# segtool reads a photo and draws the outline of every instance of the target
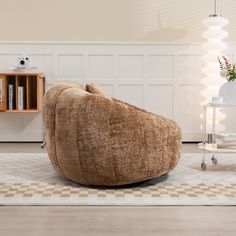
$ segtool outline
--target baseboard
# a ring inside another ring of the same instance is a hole
[[[197,144],[201,143],[201,141],[183,141],[182,144]]]
[[[24,144],[25,142],[25,144],[29,143],[33,143],[31,144],[36,143],[38,144],[44,142],[42,141],[0,141],[0,143],[12,143],[12,144],[16,143],[20,143]],[[197,144],[201,142],[202,141],[183,141],[182,144]]]
[[[44,142],[42,141],[0,141],[0,143],[10,143],[8,144],[13,143],[11,144],[17,143],[21,143],[23,144],[26,143],[24,144],[29,143],[33,143],[31,144],[36,143],[38,144]]]

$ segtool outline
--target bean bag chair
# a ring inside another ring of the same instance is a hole
[[[85,185],[114,186],[129,184],[151,179],[166,174],[176,166],[180,157],[181,141],[181,131],[177,124],[173,121],[162,116],[156,115],[116,99],[109,96],[98,85],[90,84],[85,87],[75,83],[61,83],[51,87],[45,95],[43,105],[43,120],[47,144],[48,155],[54,168],[59,174],[72,181]]]

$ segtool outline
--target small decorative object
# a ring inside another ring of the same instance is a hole
[[[212,97],[212,103],[219,104],[223,104],[223,97]]]
[[[234,81],[229,81],[224,84],[220,89],[219,96],[223,97],[224,103],[231,105],[236,105],[236,80],[232,80]]]
[[[15,66],[12,66],[7,69],[14,70],[34,70],[38,68],[34,66],[30,66],[30,61],[29,57],[25,56],[20,56],[22,57],[17,57],[16,59]]]
[[[216,133],[216,139],[217,147],[220,148],[236,149],[236,133],[232,132],[224,132],[220,133]]]
[[[221,86],[219,93],[219,97],[223,97],[224,102],[230,105],[236,105],[236,65],[234,64],[229,63],[228,59],[224,56],[222,56],[223,60],[222,62],[220,59],[221,58],[218,58],[219,64],[220,62],[221,76],[225,78],[226,78],[227,82]]]
[[[223,60],[223,62],[221,61],[219,57],[218,56],[218,60],[220,65],[221,72],[220,73],[221,76],[226,78],[228,81],[232,81],[236,80],[236,65],[234,64],[229,63],[228,59],[224,56],[222,56]]]
[[[24,67],[24,68],[29,66],[29,58],[27,57],[18,57],[16,61],[16,66],[19,67]]]

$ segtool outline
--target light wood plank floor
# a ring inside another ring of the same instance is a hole
[[[117,235],[130,235],[137,236],[160,235],[168,235],[189,236],[202,234],[203,236],[208,235],[220,235],[224,236],[229,235],[236,236],[236,226],[235,222],[236,216],[236,208],[228,207],[141,207],[2,207],[0,210],[0,236],[11,236],[54,235],[64,235],[68,236],[73,235],[92,235],[96,236]]]
[[[137,236],[160,235],[168,235],[186,236],[198,235],[221,236],[236,235],[236,207],[214,207],[210,206],[198,207],[183,206],[169,207],[149,207],[115,207],[75,206],[71,207],[59,206],[10,206],[0,206],[0,236],[39,236],[84,235],[88,236],[133,235]],[[45,152],[41,149],[39,144],[0,144],[0,152],[4,153],[9,152]],[[183,145],[183,152],[193,153],[198,152],[197,145],[189,144]]]

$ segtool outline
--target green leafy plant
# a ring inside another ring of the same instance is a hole
[[[223,60],[223,62],[218,56],[218,60],[220,65],[221,72],[220,73],[221,76],[226,78],[228,81],[232,81],[236,80],[236,66],[233,64],[229,63],[228,59],[224,56],[222,56]]]

